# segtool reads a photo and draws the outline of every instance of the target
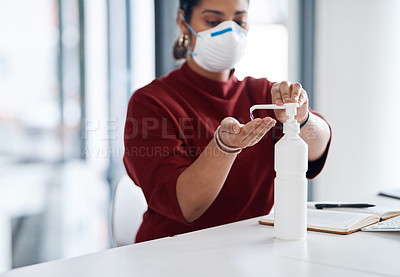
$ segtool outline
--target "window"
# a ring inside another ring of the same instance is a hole
[[[245,54],[236,66],[235,75],[240,79],[249,76],[260,78],[264,77],[272,81],[280,81],[288,79],[288,29],[286,25],[287,13],[287,1],[263,0],[251,0],[249,8],[249,19],[250,29],[248,33],[248,41]]]
[[[57,73],[58,37],[57,8],[53,0],[34,1],[24,0],[0,1],[0,34],[1,38],[0,49],[0,132],[1,136],[0,151],[2,158],[15,161],[58,160],[62,155],[58,133],[61,127],[61,119],[59,95],[59,85]]]

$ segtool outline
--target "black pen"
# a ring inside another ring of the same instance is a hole
[[[364,203],[346,204],[335,204],[321,203],[317,203],[319,204],[315,204],[316,209],[331,208],[341,207],[346,208],[362,208],[373,207],[376,205]]]

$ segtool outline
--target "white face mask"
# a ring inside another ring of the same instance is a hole
[[[224,21],[217,26],[207,30],[197,33],[193,30],[189,24],[185,21],[187,26],[196,37],[196,43],[193,52],[189,51],[196,63],[206,70],[213,72],[219,72],[233,68],[243,55],[247,40],[247,31],[241,27],[234,21]],[[185,20],[181,14],[180,13],[181,18]]]

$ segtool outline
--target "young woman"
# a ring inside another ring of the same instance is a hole
[[[143,191],[148,203],[148,210],[143,217],[143,222],[136,237],[137,242],[183,233],[267,214],[273,206],[274,158],[274,145],[282,135],[279,122],[285,122],[284,110],[266,111],[252,122],[249,117],[249,108],[255,104],[274,103],[280,105],[290,102],[299,102],[297,119],[302,126],[300,135],[309,145],[309,168],[306,177],[313,178],[320,172],[325,162],[330,142],[330,128],[322,118],[308,108],[308,95],[299,83],[292,84],[288,82],[274,83],[264,79],[245,78],[242,82],[235,79],[233,67],[243,54],[248,27],[247,20],[248,0],[181,0],[177,18],[177,23],[182,33],[174,49],[175,58],[185,58],[185,62],[180,68],[140,89],[133,94],[129,103],[125,131],[125,148],[124,163],[130,177]]]

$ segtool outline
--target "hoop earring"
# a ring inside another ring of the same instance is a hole
[[[181,34],[178,39],[175,43],[174,45],[173,52],[174,58],[178,60],[180,59],[184,59],[188,50],[189,42],[189,36],[187,35]]]
[[[178,47],[182,48],[187,49],[189,41],[189,36],[185,34],[186,35],[181,34],[178,39]]]

